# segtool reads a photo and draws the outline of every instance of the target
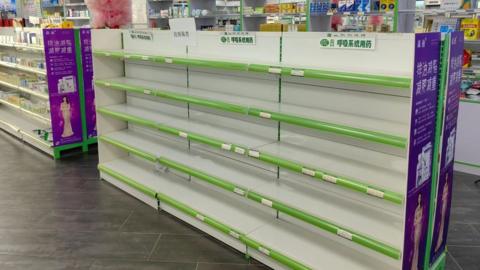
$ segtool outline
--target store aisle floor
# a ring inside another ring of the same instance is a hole
[[[160,213],[103,181],[99,181],[96,167],[97,159],[95,154],[74,157],[56,162],[0,131],[0,270],[19,269],[23,270],[40,269],[89,269],[140,270],[144,269],[169,270],[252,270],[268,269],[254,262],[246,261],[243,255],[181,222],[168,214]],[[472,184],[474,177],[464,174],[456,174],[454,199],[447,270],[480,270],[480,188]]]

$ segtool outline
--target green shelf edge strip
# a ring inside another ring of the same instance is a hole
[[[279,113],[266,111],[261,109],[251,108],[224,102],[205,99],[182,94],[178,94],[165,91],[150,89],[102,80],[95,80],[95,84],[101,86],[116,90],[145,94],[181,102],[189,103],[230,112],[244,114],[261,118],[284,122],[299,126],[336,134],[383,144],[404,149],[406,148],[407,140],[401,137],[367,130],[340,125]]]
[[[236,239],[254,249],[260,251],[264,254],[294,270],[310,270],[312,269],[272,249],[267,247],[248,237],[245,234],[201,213],[190,207],[164,194],[156,192],[153,190],[137,182],[132,179],[114,171],[103,165],[99,165],[98,167],[100,171],[107,174],[137,190],[147,195],[173,207],[187,215],[203,222],[213,228]]]
[[[237,144],[235,144],[198,134],[157,123],[134,116],[128,115],[121,113],[115,112],[105,108],[99,108],[97,111],[102,114],[125,121],[137,124],[175,136],[186,135],[187,139],[204,144],[208,146],[239,154],[235,151],[239,146],[245,152],[241,155],[259,159],[264,162],[278,166],[282,168],[287,169],[300,174],[309,176],[319,181],[327,182],[358,192],[397,204],[403,204],[403,195],[370,185],[368,185],[356,180],[349,179],[329,173],[319,169],[313,169],[298,163],[271,155],[267,153],[259,152],[257,157],[249,153],[257,153],[254,149]]]
[[[255,72],[280,74],[290,76],[298,76],[298,74],[304,74],[300,77],[322,80],[332,80],[353,83],[367,84],[369,85],[410,89],[411,83],[411,79],[404,77],[385,76],[344,72],[337,72],[322,70],[298,68],[286,67],[281,67],[258,64],[250,64],[237,62],[233,62],[209,60],[172,57],[148,55],[142,55],[115,51],[95,50],[93,55],[97,56],[110,57],[124,59],[151,61],[155,62],[190,66],[195,67],[202,67],[219,69],[232,70]],[[296,72],[292,74],[292,71],[300,71],[300,73]]]
[[[466,98],[462,98],[461,97],[460,102],[469,103],[480,104],[480,100],[474,100]]]
[[[435,218],[438,177],[440,173],[440,148],[443,130],[444,110],[445,106],[444,102],[447,89],[447,83],[450,49],[450,36],[448,33],[441,42],[440,63],[439,86],[435,126],[433,156],[432,165],[432,175],[430,195],[429,206],[429,214],[427,234],[425,246],[424,269],[430,269],[431,251]]]
[[[108,174],[113,177],[125,184],[135,189],[152,198],[156,198],[157,194],[153,189],[149,188],[144,185],[137,182],[114,171],[103,165],[99,165],[98,168],[101,171]]]
[[[461,161],[457,161],[456,159],[455,163],[461,165],[472,167],[476,168],[480,168],[480,164],[475,164],[467,162]]]
[[[317,217],[286,205],[267,197],[231,183],[226,180],[212,176],[199,170],[191,168],[177,162],[162,157],[158,157],[157,162],[165,166],[193,176],[198,179],[251,200],[267,206],[312,225],[323,230],[331,233],[383,254],[394,259],[400,259],[400,251],[393,247],[344,228],[335,224],[321,219]],[[142,157],[145,156],[153,157],[153,155],[140,150],[116,140],[101,135],[100,140],[104,141],[132,154]]]
[[[248,115],[260,117],[296,125],[313,129],[326,132],[333,133],[345,136],[369,141],[394,146],[394,147],[405,148],[406,146],[406,140],[402,137],[356,128],[314,120],[301,117],[293,116],[280,113],[266,111],[260,109],[250,108],[248,111]]]

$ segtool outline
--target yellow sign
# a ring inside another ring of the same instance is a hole
[[[387,12],[390,11],[394,11],[395,9],[395,0],[381,0],[380,3],[380,10],[383,11]]]

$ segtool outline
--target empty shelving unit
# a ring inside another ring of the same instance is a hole
[[[128,31],[94,30],[93,35],[95,77],[101,177],[150,205],[170,213],[275,269],[410,269],[408,265],[423,265],[424,254],[420,247],[426,243],[434,134],[428,127],[435,127],[440,68],[441,34],[381,34],[344,37],[323,33],[255,33],[256,44],[223,45],[220,33],[196,32],[196,47],[178,44],[170,31],[148,30],[149,39],[132,38]],[[405,49],[403,55],[395,51],[399,46]],[[422,87],[422,80],[429,81]]]

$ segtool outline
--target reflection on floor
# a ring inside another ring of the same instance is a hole
[[[267,268],[254,261],[249,261],[241,254],[167,214],[159,213],[98,178],[96,154],[77,156],[56,162],[0,131],[0,270],[19,269],[46,269],[50,270],[65,269],[100,269],[129,270],[133,269],[178,270],[258,270]],[[449,253],[447,261],[447,270],[480,270],[480,187],[473,184],[474,176],[457,173],[455,179],[452,220],[449,238]]]

